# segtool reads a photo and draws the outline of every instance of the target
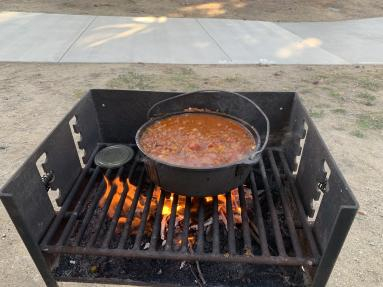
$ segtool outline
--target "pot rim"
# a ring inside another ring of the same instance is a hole
[[[206,171],[219,169],[231,167],[244,164],[249,165],[246,161],[248,160],[250,155],[259,151],[261,147],[261,139],[259,134],[257,130],[251,125],[245,121],[241,119],[231,115],[214,111],[201,111],[181,111],[167,114],[151,119],[145,123],[140,127],[136,133],[135,140],[137,146],[143,155],[152,160],[168,166],[185,169],[193,170]],[[194,167],[169,163],[158,158],[152,156],[145,152],[140,143],[140,138],[143,132],[150,126],[155,122],[162,119],[176,115],[185,114],[189,113],[199,113],[212,114],[221,116],[232,119],[240,124],[250,132],[255,139],[256,143],[256,148],[249,153],[240,160],[223,165],[216,166],[210,167]]]

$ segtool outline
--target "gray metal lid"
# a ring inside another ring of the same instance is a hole
[[[133,158],[134,154],[134,150],[130,147],[122,144],[117,144],[119,145],[114,145],[106,147],[99,151],[96,155],[94,160],[95,164],[103,168],[109,168],[111,169],[120,167],[129,162]]]

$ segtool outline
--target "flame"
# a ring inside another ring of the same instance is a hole
[[[196,237],[194,236],[190,236],[189,234],[188,239],[188,243],[190,247],[193,247],[196,242]]]
[[[109,179],[104,176],[104,180],[106,185],[105,191],[103,195],[99,201],[99,208],[103,208],[107,200],[110,195],[113,186],[116,186],[115,193],[114,193],[106,215],[110,218],[114,217],[117,207],[121,199],[122,194],[124,190],[125,184],[128,191],[126,197],[123,204],[122,209],[120,215],[126,215],[132,203],[136,189],[136,186],[131,183],[128,178],[125,183],[118,177],[111,182]],[[118,225],[122,225],[127,222],[127,218],[124,216],[120,216],[118,219]],[[143,209],[143,206],[139,200],[137,206],[137,210]]]
[[[104,177],[104,181],[106,185],[105,191],[102,197],[99,201],[99,206],[101,209],[104,205],[106,201],[108,196],[111,189],[111,185],[109,181],[105,175]]]
[[[234,223],[239,224],[243,223],[242,222],[241,211],[242,211],[239,203],[239,196],[238,189],[233,189],[231,192],[232,209],[233,211]],[[226,202],[226,196],[222,194],[221,194],[219,195],[218,196],[218,211],[224,218],[220,218],[224,221],[225,221],[227,217]],[[227,222],[224,224],[227,225]]]
[[[137,187],[131,183],[128,178],[124,181],[120,178],[115,178],[114,180],[110,180],[104,176],[105,186],[105,191],[99,202],[99,208],[104,207],[113,188],[115,189],[106,215],[111,219],[115,217],[115,213],[125,189],[127,188],[127,194],[117,221],[119,221],[115,232],[119,233],[123,225],[128,222],[127,215],[132,204]],[[197,198],[192,198],[191,205],[191,218],[188,226],[186,227],[183,222],[186,202],[186,196],[179,195],[177,204],[175,221],[176,231],[179,235],[183,232],[183,228],[188,228],[189,232],[188,240],[189,246],[193,246],[196,241],[195,233],[190,230],[196,221],[196,215],[198,214],[199,202]],[[165,241],[174,198],[174,193],[171,193],[170,196],[165,197],[163,207],[161,212],[162,216],[161,225],[161,238]],[[149,215],[145,230],[145,232],[151,232],[153,222],[162,190],[157,186],[153,192]],[[134,233],[138,228],[141,222],[141,215],[145,206],[146,196],[140,195],[134,215],[131,221],[131,229]],[[239,202],[238,188],[231,191],[231,196],[234,224],[242,224],[241,209]],[[227,227],[226,195],[221,194],[217,196],[218,200],[218,208],[219,220]],[[205,211],[211,209],[213,205],[213,197],[209,196],[204,198],[206,207]],[[181,241],[175,238],[175,244],[180,245]]]
[[[173,200],[173,194],[171,194],[170,198],[165,198],[164,205],[162,211],[163,218],[164,217],[169,216],[171,213],[171,208]]]

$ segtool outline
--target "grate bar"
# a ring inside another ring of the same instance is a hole
[[[157,207],[155,218],[153,225],[152,238],[151,236],[150,246],[150,250],[156,250],[158,240],[160,231],[162,215],[162,211],[165,199],[166,193],[165,191],[161,190],[161,193],[159,201]]]
[[[261,245],[262,255],[266,256],[270,256],[269,247],[268,247],[266,234],[265,225],[263,221],[263,217],[262,212],[261,205],[259,201],[259,198],[257,186],[255,182],[254,171],[252,170],[251,169],[250,176],[251,191],[253,198],[253,203],[255,210],[257,219],[257,223],[259,234],[258,233],[261,243]]]
[[[59,240],[58,241],[57,245],[65,245],[69,235],[72,230],[73,227],[83,206],[84,202],[88,196],[90,191],[93,187],[96,180],[100,173],[100,167],[97,166],[96,170],[93,173],[85,188],[80,197],[80,198],[75,207],[69,218],[68,222],[66,224],[62,234]]]
[[[314,258],[282,257],[284,256],[254,256],[232,255],[223,254],[217,255],[208,254],[206,253],[202,254],[192,253],[194,254],[168,251],[150,251],[144,250],[122,249],[106,249],[91,247],[81,247],[59,246],[48,246],[42,250],[47,253],[58,254],[58,253],[67,254],[79,254],[101,256],[109,256],[118,257],[137,258],[164,259],[185,260],[192,261],[199,260],[203,261],[248,263],[287,266],[314,266],[318,264],[318,260]]]
[[[175,222],[177,210],[178,200],[178,195],[176,194],[171,195],[173,196],[171,211],[170,219],[169,220],[168,231],[166,239],[166,243],[165,250],[169,251],[170,250],[172,249],[174,232],[175,226]]]
[[[219,226],[218,205],[218,198],[217,196],[213,196],[213,250],[213,254],[219,254],[220,250],[220,245]]]
[[[112,240],[113,234],[117,225],[127,196],[129,191],[129,186],[126,181],[123,181],[123,191],[120,197],[118,204],[116,208],[108,229],[107,234],[102,244],[102,248],[107,248]],[[137,155],[130,169],[128,175],[127,180],[131,179],[133,174],[136,169],[138,162],[138,157]]]
[[[236,254],[236,245],[235,240],[234,225],[233,214],[231,196],[231,191],[227,193],[226,194],[226,207],[227,217],[228,233],[228,237],[229,253],[233,255]]]
[[[105,238],[102,244],[102,248],[107,248],[109,245],[118,222],[122,209],[128,193],[129,189],[128,185],[125,180],[123,183],[123,191],[121,195],[117,206],[114,212],[114,214],[109,226],[106,237]]]
[[[87,244],[89,247],[94,245],[95,244],[100,231],[105,218],[108,211],[114,195],[116,191],[117,187],[116,185],[113,185],[109,193],[106,201],[104,206],[103,206],[101,215],[97,223],[96,224],[97,227],[95,232],[92,236],[90,240]]]
[[[117,189],[117,185],[113,183],[113,184],[110,191],[109,192],[107,199],[102,208],[102,212],[96,224],[97,228],[95,232],[92,236],[90,240],[87,245],[88,247],[93,246],[96,242],[100,231],[104,221],[109,209],[110,205],[115,194]],[[115,178],[120,178],[121,180],[121,176],[123,172],[123,167],[120,167]]]
[[[283,188],[281,180],[279,171],[274,158],[272,150],[268,150],[268,153],[269,161],[271,164],[272,169],[278,188],[281,198],[282,203],[289,232],[293,247],[294,250],[297,257],[302,257],[302,251],[301,247],[299,243],[298,236],[295,227],[294,221],[290,211],[290,209],[288,205],[288,200],[285,189]]]
[[[262,157],[260,158],[259,164],[261,172],[262,179],[265,187],[266,197],[270,212],[272,221],[272,224],[275,236],[278,252],[280,256],[286,256],[286,253],[283,240],[279,223],[276,211],[276,209],[273,202],[272,196],[267,178],[264,163]]]
[[[198,254],[202,254],[204,251],[204,212],[205,214],[204,207],[204,203],[205,199],[202,197],[200,197],[199,200],[198,219],[198,231],[197,248],[196,250]]]
[[[69,208],[75,196],[79,191],[82,183],[88,173],[89,168],[92,166],[96,153],[104,146],[102,145],[97,145],[97,146],[91,155],[86,165],[81,172],[73,187],[71,191],[67,196],[60,210],[54,219],[46,234],[43,239],[41,243],[44,246],[48,244],[52,238]]]
[[[123,227],[123,231],[118,245],[118,249],[124,249],[125,247],[125,243],[129,234],[131,225],[132,224],[137,206],[141,191],[145,172],[143,169],[138,180],[137,186],[133,200],[126,217],[127,217],[127,223],[126,221]]]
[[[249,220],[247,212],[246,200],[245,199],[245,194],[243,186],[242,185],[238,187],[239,197],[241,209],[242,226],[242,230],[243,234],[245,254],[248,255],[252,254],[252,245],[251,241],[249,224]]]
[[[191,197],[187,196],[186,199],[184,214],[184,224],[182,238],[182,244],[181,251],[183,252],[187,252],[189,243],[188,236],[189,232],[190,220],[191,199]]]
[[[53,236],[49,239],[50,228],[43,239],[47,244],[41,244],[42,250],[47,253],[84,254],[88,255],[139,258],[156,258],[195,261],[195,260],[295,266],[312,266],[319,262],[318,250],[311,229],[306,220],[304,210],[296,189],[294,180],[282,151],[268,151],[255,169],[250,172],[249,179],[252,197],[252,209],[246,199],[246,192],[243,185],[238,187],[239,204],[242,223],[239,231],[242,232],[243,245],[236,242],[236,227],[233,206],[237,206],[237,194],[234,200],[232,191],[226,193],[226,220],[227,236],[225,240],[227,247],[221,247],[220,220],[221,215],[219,196],[213,196],[211,205],[207,206],[204,197],[196,198],[198,207],[196,218],[198,226],[194,246],[190,246],[189,237],[193,201],[191,197],[185,197],[183,228],[181,236],[182,243],[175,246],[174,239],[178,209],[180,204],[180,195],[173,194],[170,214],[166,219],[169,224],[165,246],[159,246],[162,222],[165,218],[162,214],[167,194],[163,189],[160,194],[154,191],[154,184],[147,189],[145,170],[139,167],[137,187],[129,192],[130,185],[128,181],[141,163],[137,155],[129,170],[127,178],[122,180],[122,176],[127,168],[120,167],[116,173],[110,169],[105,174],[111,185],[105,204],[99,208],[100,199],[105,192],[107,181],[100,179],[101,167],[93,167],[90,162],[84,169],[73,187],[82,188],[82,193],[72,190],[67,198],[73,202],[64,201],[63,210],[59,212],[50,227],[54,229],[63,228],[57,241],[51,243]],[[311,248],[312,258],[303,254],[289,202],[288,188],[285,184],[291,185],[294,202],[299,212],[299,218]],[[278,218],[281,207],[287,220],[282,223],[288,228],[295,256],[287,256],[280,225]],[[212,229],[211,252],[205,254],[205,213],[212,211]],[[109,213],[118,185],[114,183],[117,178],[121,179],[123,188],[112,218],[106,217]],[[140,200],[145,201],[136,235],[130,235],[137,208]],[[265,201],[263,202],[256,185],[255,176],[256,171],[260,173],[264,185]],[[145,231],[153,221],[149,250],[142,250],[141,243],[146,242]],[[277,248],[276,255],[269,244],[266,230],[272,231]],[[115,231],[121,216],[126,217],[120,237]],[[273,175],[279,193],[273,194],[268,180]],[[260,245],[261,255],[252,254],[254,240]],[[150,218],[154,194],[156,197],[156,209],[154,219]],[[269,226],[265,226],[263,207],[273,223]],[[117,248],[111,247],[110,244],[114,238],[118,241]],[[130,206],[127,212],[124,207],[128,196]],[[74,244],[67,244],[71,236],[75,236]],[[278,211],[273,196],[278,197]],[[141,192],[145,185],[146,200]],[[133,247],[129,249],[131,240],[133,240]],[[267,170],[263,160],[267,161]],[[62,212],[61,219],[56,218]],[[61,223],[65,217],[65,225]]]
[[[80,226],[80,228],[75,241],[75,245],[80,245],[83,236],[87,228],[96,208],[97,208],[98,203],[105,190],[106,186],[105,180],[103,179],[102,179],[100,184],[99,184],[96,192],[92,200],[91,206],[89,207],[88,208],[84,218]],[[111,169],[108,169],[105,174],[105,178],[110,178],[112,171]]]
[[[149,190],[148,188],[146,195],[146,199],[144,209],[142,214],[141,219],[140,225],[138,230],[133,248],[134,249],[138,250],[140,247],[141,241],[145,231],[145,227],[147,222],[147,218],[149,213],[150,206],[153,194],[154,186],[153,184]]]
[[[294,183],[294,179],[292,174],[288,166],[287,160],[286,159],[282,151],[279,151],[279,156],[281,160],[284,171],[287,176],[290,185],[292,189],[293,194],[300,218],[301,223],[303,227],[303,230],[308,240],[309,244],[312,254],[315,258],[319,258],[320,255],[314,238],[309,225],[308,226],[307,217],[297,190]]]
[[[266,233],[264,225],[263,217],[259,199],[258,191],[257,189],[253,170],[251,170],[250,175],[250,181],[252,193],[253,201],[253,205],[255,209],[256,213],[257,224],[259,233],[261,249],[262,251],[262,255],[266,256],[270,256],[270,252],[269,252],[267,240]]]

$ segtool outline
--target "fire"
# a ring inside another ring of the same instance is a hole
[[[162,211],[162,216],[165,217],[170,215],[171,213],[171,208],[173,200],[173,194],[171,194],[170,198],[165,198],[164,205]]]
[[[115,190],[106,215],[111,219],[115,217],[115,213],[118,207],[124,192],[124,187],[128,189],[121,211],[118,218],[118,224],[116,230],[117,234],[121,231],[121,227],[128,221],[127,215],[132,204],[137,187],[130,182],[129,179],[123,180],[120,177],[113,180],[103,177],[106,185],[105,191],[102,197],[99,201],[99,208],[104,207],[114,187]],[[188,227],[184,225],[184,217],[186,200],[186,196],[179,195],[176,209],[174,241],[176,245],[180,246],[182,242],[180,238],[184,228],[188,228],[188,242],[189,246],[193,246],[196,241],[196,232],[198,229],[197,218],[198,216],[199,202],[198,198],[192,198],[190,211],[191,215]],[[171,215],[172,207],[175,195],[171,192],[170,196],[165,196],[163,207],[161,211],[162,216],[160,234],[162,240],[166,240],[167,232],[169,225],[169,220]],[[153,192],[148,221],[146,225],[146,232],[151,232],[152,226],[157,208],[158,203],[161,195],[161,189],[157,186]],[[241,210],[239,199],[238,189],[232,189],[231,195],[233,218],[235,224],[242,224]],[[141,219],[141,215],[143,211],[146,199],[145,195],[140,195],[134,215],[132,219],[131,231],[134,233],[140,225]],[[226,196],[222,194],[217,196],[218,202],[218,207],[219,221],[227,228],[227,220],[228,214],[226,208]],[[205,216],[211,216],[211,211],[213,207],[213,197],[209,196],[204,198],[205,202]],[[211,224],[213,218],[205,218],[205,227]]]
[[[121,214],[126,215],[132,203],[136,189],[136,186],[130,183],[129,179],[126,179],[126,182],[123,182],[119,177],[113,180],[112,182],[104,176],[104,180],[106,184],[105,192],[102,197],[99,201],[99,207],[102,208],[105,204],[112,190],[113,185],[117,186],[116,187],[115,193],[114,193],[110,204],[108,209],[107,214],[109,218],[113,218],[115,214],[118,205],[120,201],[124,190],[125,184],[128,189],[128,191],[122,207]],[[124,216],[120,216],[118,219],[118,224],[121,225],[127,223],[127,218]],[[139,201],[137,205],[137,210],[143,209],[143,204]]]
[[[231,197],[232,207],[233,213],[234,223],[239,224],[243,223],[242,222],[241,212],[241,208],[239,204],[239,196],[238,189],[233,189],[231,192]],[[218,195],[218,211],[220,219],[225,225],[227,228],[227,216],[226,203],[226,199],[225,195]]]
[[[189,246],[193,247],[196,242],[196,237],[194,236],[188,236],[188,242]]]

